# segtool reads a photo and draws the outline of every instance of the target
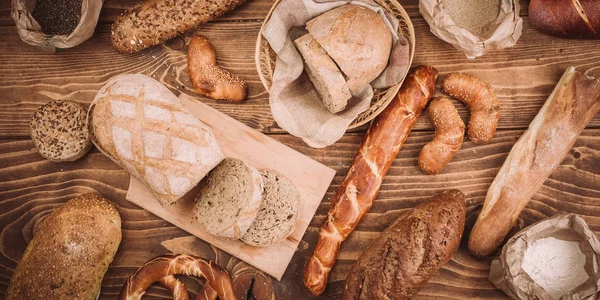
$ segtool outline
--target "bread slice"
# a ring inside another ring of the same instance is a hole
[[[262,199],[263,185],[261,175],[255,168],[240,160],[232,158],[225,158],[201,183],[201,191],[197,198],[193,213],[195,218],[205,230],[216,236],[234,239],[239,239],[250,227],[257,215]]]
[[[260,206],[257,217],[248,231],[242,236],[241,240],[249,245],[258,246],[262,246],[276,243],[286,238],[293,232],[299,211],[300,201],[300,196],[298,191],[291,181],[281,174],[272,170],[263,170],[261,173],[264,185],[263,200]]]
[[[315,87],[320,96],[326,108],[332,113],[336,113],[345,109],[348,101],[352,96],[342,73],[332,59],[309,33],[293,41],[303,58],[306,72],[309,78]]]
[[[98,149],[142,182],[152,193],[162,206],[173,204],[196,186],[205,175],[222,161],[224,157],[211,128],[202,122],[185,108],[174,94],[160,82],[148,76],[140,74],[121,74],[110,79],[98,92],[88,111],[88,125],[92,141]]]
[[[87,126],[87,113],[85,108],[81,105],[75,102],[63,100],[56,100],[40,106],[33,116],[30,125],[30,133],[35,146],[43,157],[51,161],[59,162],[66,161],[73,161],[79,159],[91,149],[92,144]]]

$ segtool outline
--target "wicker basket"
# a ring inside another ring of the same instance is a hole
[[[255,53],[255,60],[258,73],[262,83],[268,92],[272,84],[273,73],[275,67],[276,55],[262,35],[264,27],[270,18],[275,8],[281,0],[276,0],[265,19],[258,35]],[[402,83],[401,82],[386,89],[375,89],[370,108],[358,115],[356,119],[349,125],[348,130],[356,128],[367,123],[376,117],[391,101],[397,93]],[[406,38],[409,42],[409,66],[412,62],[415,48],[415,35],[413,26],[408,15],[402,6],[395,0],[373,0],[379,5],[388,12],[395,16],[400,22],[398,33]]]

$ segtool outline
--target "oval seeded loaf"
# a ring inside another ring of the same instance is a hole
[[[197,185],[202,178],[223,159],[223,154],[210,128],[185,109],[178,98],[168,89],[153,78],[140,74],[123,74],[113,78],[98,92],[88,112],[88,124],[93,142],[98,149],[145,184],[162,206],[172,204]]]
[[[261,173],[264,186],[263,199],[257,216],[254,222],[247,232],[242,236],[241,240],[249,245],[260,246],[274,244],[286,238],[293,232],[299,212],[300,198],[299,192],[290,180],[278,172],[271,170],[263,170]]]
[[[249,229],[256,217],[262,200],[263,182],[260,173],[253,167],[241,160],[226,157],[201,183],[201,190],[197,198],[193,213],[196,219],[204,229],[215,236],[238,239]]]
[[[98,194],[92,193],[79,196],[69,201],[51,213],[34,233],[34,237],[28,245],[16,268],[7,290],[6,300],[40,299],[97,299],[103,278],[111,263],[121,241],[121,218],[115,206]]]

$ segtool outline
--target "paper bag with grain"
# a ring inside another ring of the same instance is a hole
[[[263,36],[277,56],[273,78],[273,83],[270,90],[270,104],[273,116],[279,126],[293,135],[302,138],[309,146],[317,148],[325,147],[332,144],[342,137],[348,127],[357,116],[369,108],[374,94],[373,88],[386,88],[397,84],[402,81],[408,69],[409,42],[403,37],[398,35],[399,22],[396,18],[372,1],[368,0],[355,1],[303,0],[282,0],[275,8],[269,21],[264,25]],[[305,25],[311,19],[325,12],[345,4],[354,4],[366,7],[378,13],[383,19],[391,32],[393,41],[389,64],[378,77],[349,100],[345,110],[336,114],[330,113],[323,104],[316,90],[303,71],[304,67],[302,58],[294,45],[293,41],[306,33]]]
[[[43,32],[39,22],[33,16],[38,1],[34,0],[12,0],[11,13],[16,25],[18,34],[25,43],[39,47],[43,50],[49,52],[54,52],[58,48],[72,48],[82,43],[91,37],[95,30],[103,3],[103,0],[85,0],[81,1],[81,12],[79,22],[70,34],[48,34]],[[49,7],[53,7],[52,9],[59,10],[63,8],[56,3],[52,3]],[[58,20],[53,21],[58,23],[65,22],[64,15]],[[49,13],[46,8],[46,13]]]
[[[419,0],[419,11],[429,25],[432,33],[441,39],[451,44],[456,48],[464,52],[470,60],[483,55],[489,50],[506,48],[514,46],[522,33],[523,20],[519,16],[519,1],[515,0]]]
[[[536,223],[522,230],[510,239],[502,250],[500,258],[492,261],[489,280],[513,299],[567,300],[586,299],[593,299],[599,294],[600,274],[600,243],[598,239],[582,218],[574,214],[559,214]]]

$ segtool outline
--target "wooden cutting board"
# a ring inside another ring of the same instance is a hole
[[[164,208],[159,203],[145,186],[135,178],[131,177],[129,189],[126,198],[130,201],[201,239],[202,239],[280,280],[297,248],[299,243],[327,190],[335,174],[334,170],[278,142],[189,96],[183,94],[179,97],[183,105],[187,109],[199,119],[211,127],[225,156],[242,159],[259,169],[275,169],[290,179],[298,189],[301,199],[300,211],[294,232],[285,240],[277,244],[264,247],[255,247],[247,245],[239,241],[234,241],[218,239],[200,228],[193,218],[192,211],[195,196],[198,194],[197,187],[181,199],[174,205]]]

